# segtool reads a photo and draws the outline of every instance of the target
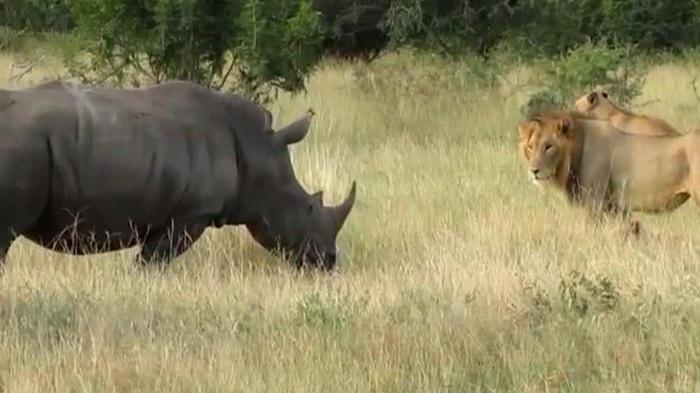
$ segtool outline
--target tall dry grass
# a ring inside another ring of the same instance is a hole
[[[522,94],[508,83],[499,87],[479,87],[464,77],[466,70],[394,54],[373,65],[326,64],[311,80],[308,95],[284,97],[271,108],[278,125],[291,120],[311,106],[318,112],[310,137],[292,150],[297,174],[310,191],[325,189],[328,204],[341,201],[352,179],[358,179],[358,202],[338,240],[343,252],[337,275],[301,274],[263,252],[241,228],[212,230],[163,274],[133,269],[134,250],[97,256],[71,257],[46,251],[20,238],[10,251],[8,269],[0,280],[0,392],[125,391],[299,392],[644,391],[698,391],[700,361],[700,210],[690,203],[671,215],[641,218],[650,234],[641,241],[626,241],[612,225],[596,229],[587,223],[584,212],[567,206],[559,195],[540,191],[527,181],[516,154],[516,131]],[[639,102],[653,102],[642,110],[660,115],[682,128],[700,124],[699,102],[688,85],[697,71],[677,63],[654,68]],[[0,81],[2,87],[20,87],[55,75],[54,66],[34,70],[18,84]],[[5,76],[13,56],[0,56],[0,76]],[[517,80],[518,69],[507,80]]]

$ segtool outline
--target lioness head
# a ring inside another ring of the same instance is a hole
[[[589,117],[601,120],[607,120],[616,112],[616,108],[610,100],[608,93],[602,90],[595,90],[575,100],[574,107],[574,111]]]
[[[568,177],[576,143],[576,132],[574,120],[568,115],[560,115],[556,116],[537,117],[532,120],[518,125],[520,139],[519,146],[520,154],[527,168],[530,179],[537,185],[541,185],[553,182],[559,185],[564,185]]]

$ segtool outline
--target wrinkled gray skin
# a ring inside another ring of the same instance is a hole
[[[355,202],[355,184],[342,206],[323,207],[320,193],[308,195],[295,178],[287,146],[301,141],[308,132],[312,113],[275,133],[272,129],[272,116],[268,111],[240,97],[212,91],[189,82],[169,82],[158,86],[135,90],[96,88],[59,82],[49,82],[26,90],[0,91],[0,253],[3,260],[15,236],[22,235],[43,246],[71,254],[87,254],[140,246],[139,260],[143,263],[168,262],[188,249],[209,226],[245,225],[256,240],[269,251],[280,251],[301,266],[307,264],[332,269],[336,261],[336,236]]]

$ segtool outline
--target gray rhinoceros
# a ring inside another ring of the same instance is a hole
[[[301,141],[308,132],[312,113],[276,132],[272,131],[272,116],[268,111],[242,97],[213,91],[189,82],[175,81],[141,89],[99,88],[54,81],[23,90],[0,90],[0,256],[3,260],[14,238],[21,235],[43,246],[71,254],[88,254],[140,246],[139,262],[168,262],[188,249],[209,226],[245,225],[256,241],[270,251],[279,251],[300,265],[305,264],[331,269],[336,263],[336,236],[354,205],[355,183],[345,201],[338,207],[323,207],[321,193],[309,195],[295,177],[287,146]]]

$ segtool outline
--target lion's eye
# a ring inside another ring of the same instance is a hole
[[[545,152],[549,152],[553,149],[553,145],[549,144],[548,144],[546,145],[545,146]]]

